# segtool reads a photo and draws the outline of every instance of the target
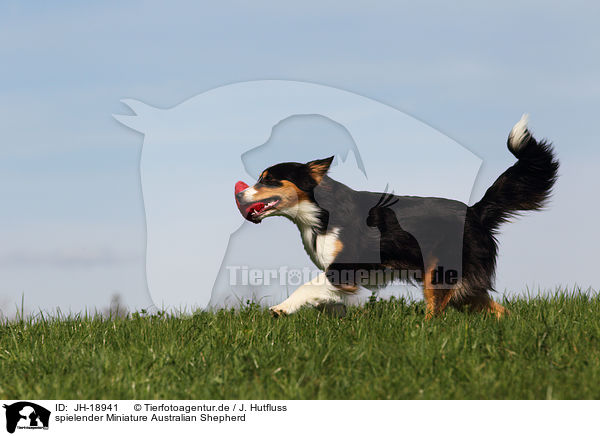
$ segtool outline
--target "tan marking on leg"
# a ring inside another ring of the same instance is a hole
[[[344,246],[340,239],[336,239],[334,242],[333,257],[335,262],[335,259],[342,250]]]
[[[425,319],[428,320],[434,316],[435,312],[436,304],[435,302],[436,298],[435,291],[433,288],[432,282],[433,272],[437,265],[437,259],[434,259],[426,268],[423,286],[424,298],[426,302],[426,312]]]
[[[432,319],[435,311],[435,299],[434,290],[430,289],[424,289],[424,296],[426,303],[426,310],[425,319],[428,320]]]
[[[424,296],[426,303],[426,319],[428,320],[442,313],[445,309],[455,293],[455,289],[452,288],[448,289],[437,289],[433,284],[433,274],[437,266],[437,259],[430,263],[426,271],[424,282]]]
[[[498,303],[490,299],[490,303],[488,307],[488,311],[491,313],[495,314],[496,318],[500,320],[503,316],[507,316],[509,315],[509,311],[501,305]]]
[[[356,293],[357,289],[358,291],[358,286],[349,284],[342,284],[338,285],[334,285],[334,287],[345,293],[352,294]]]
[[[439,290],[441,295],[438,304],[436,308],[437,313],[441,313],[444,311],[454,294],[454,289],[442,289],[444,290]]]
[[[488,294],[480,295],[471,297],[465,302],[470,306],[470,310],[478,312],[484,312],[492,314],[498,319],[500,319],[504,316],[508,315],[509,311],[500,304],[492,300]]]

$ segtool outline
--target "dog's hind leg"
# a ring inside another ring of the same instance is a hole
[[[497,319],[501,319],[504,316],[508,315],[509,311],[500,304],[496,302],[491,298],[487,292],[465,298],[464,304],[468,305],[471,311],[482,312],[486,312],[494,315]]]
[[[270,307],[271,314],[275,317],[292,314],[304,306],[309,305],[315,307],[327,305],[338,305],[343,303],[342,292],[330,283],[325,273],[321,273],[312,280],[301,286],[295,291],[283,302],[275,306]]]
[[[441,314],[445,309],[450,301],[454,293],[454,289],[437,289],[424,287],[424,295],[426,303],[426,319],[430,319],[434,316]]]
[[[424,276],[423,281],[423,290],[424,298],[426,305],[426,319],[430,319],[434,316],[436,304],[435,303],[436,298],[435,291],[432,283],[433,275],[436,266],[436,262],[432,260],[426,267]]]
[[[438,289],[437,285],[434,284],[434,273],[437,266],[437,261],[429,262],[429,263],[425,273],[423,285],[424,289],[424,297],[426,304],[426,319],[429,319],[440,314],[444,311],[454,294],[454,289],[449,288],[447,289]]]
[[[438,295],[436,301],[436,309],[437,313],[442,313],[448,305],[454,294],[455,290],[453,289],[440,289],[435,291],[439,294]]]

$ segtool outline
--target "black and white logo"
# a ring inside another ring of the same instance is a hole
[[[10,433],[14,433],[16,429],[48,429],[50,416],[51,412],[43,407],[31,402],[22,401],[7,405],[2,405],[6,410],[6,430]]]

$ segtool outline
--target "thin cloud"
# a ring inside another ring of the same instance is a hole
[[[142,260],[140,256],[132,253],[122,253],[106,248],[96,248],[92,249],[66,250],[26,251],[13,251],[0,253],[0,269],[5,268],[37,268],[41,267],[64,268],[82,268],[105,267],[121,266],[128,264],[139,262]]]

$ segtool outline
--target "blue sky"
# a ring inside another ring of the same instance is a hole
[[[394,2],[337,4],[333,2],[220,2],[218,6],[187,2],[106,2],[95,4],[72,2],[8,2],[0,5],[0,196],[3,206],[0,216],[0,309],[9,314],[24,293],[27,309],[103,307],[117,291],[132,308],[150,305],[144,278],[144,214],[138,167],[143,137],[116,122],[110,114],[128,112],[119,100],[132,97],[161,108],[169,108],[201,92],[233,82],[260,79],[283,79],[309,81],[345,89],[403,110],[456,140],[484,160],[472,195],[474,201],[513,160],[503,144],[512,125],[524,111],[531,114],[533,132],[554,142],[563,166],[555,197],[548,211],[527,216],[503,228],[498,271],[498,290],[521,291],[527,286],[551,289],[560,284],[600,287],[596,270],[598,166],[600,80],[600,32],[596,23],[600,7],[594,2],[504,2],[494,5],[479,2],[441,3]]]

